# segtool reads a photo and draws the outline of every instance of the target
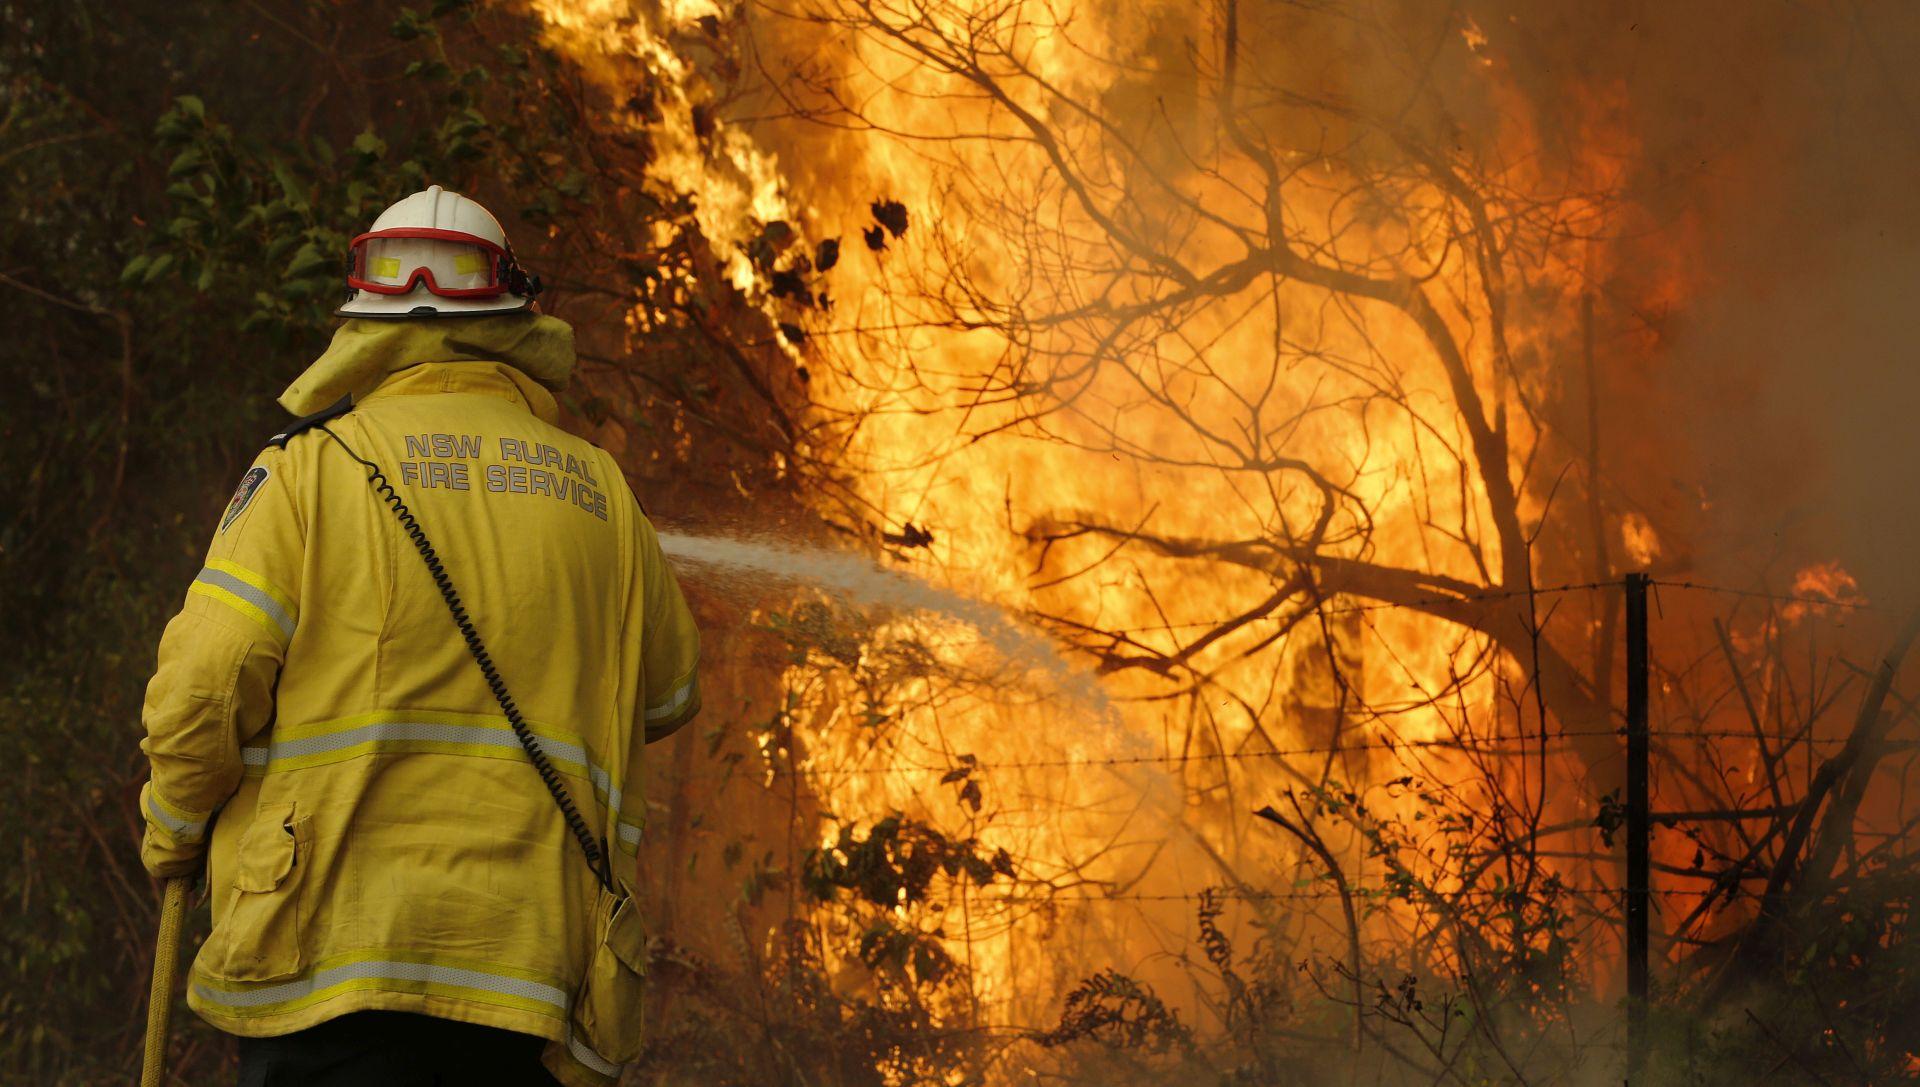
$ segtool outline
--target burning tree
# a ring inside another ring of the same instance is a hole
[[[1549,119],[1500,75],[1477,26],[1451,10],[1415,34],[1387,8],[1326,12],[1225,0],[1197,26],[1170,10],[821,0],[759,9],[763,64],[779,77],[777,110],[830,150],[860,144],[879,164],[854,181],[796,171],[826,191],[879,190],[864,237],[875,258],[838,284],[855,309],[814,328],[815,411],[839,413],[834,462],[858,481],[840,513],[1012,604],[1069,641],[1138,704],[1134,728],[1169,725],[1160,753],[1184,767],[1201,804],[1189,827],[1229,881],[1251,891],[1248,811],[1284,783],[1293,807],[1275,820],[1346,907],[1330,996],[1354,1008],[1354,1039],[1396,1023],[1432,1045],[1411,1067],[1455,1074],[1467,1049],[1520,1082],[1567,1054],[1538,1048],[1547,1037],[1576,1038],[1574,1007],[1604,979],[1608,958],[1583,950],[1607,938],[1622,765],[1614,702],[1618,595],[1595,589],[1622,567],[1682,568],[1600,462],[1596,309],[1654,339],[1632,281],[1613,274],[1637,211],[1619,197],[1631,143],[1606,125],[1603,99],[1585,117]],[[1734,887],[1789,825],[1749,838],[1751,789],[1710,789],[1687,758],[1673,790],[1711,798],[1689,839]],[[1473,1012],[1471,1032],[1422,1021],[1406,993],[1368,995],[1395,959],[1449,978]],[[1809,872],[1831,867],[1854,816],[1830,810]],[[1363,924],[1398,932],[1395,951],[1363,966]],[[1350,866],[1385,881],[1384,904],[1347,885]],[[1778,874],[1803,864],[1798,843],[1772,853]],[[1766,755],[1765,787],[1787,795],[1778,756]],[[1802,840],[1815,819],[1818,792],[1800,810]],[[857,61],[821,61],[823,41]]]
[[[950,439],[904,460],[914,464],[1009,436],[1085,454],[1059,458],[1080,471],[1111,457],[1141,481],[1122,492],[1141,512],[1115,518],[1110,501],[1061,512],[1056,493],[1033,493],[1022,534],[1040,560],[1034,581],[1068,588],[1143,550],[1141,591],[1173,608],[1193,568],[1240,567],[1262,589],[1216,622],[1172,621],[1157,639],[1136,637],[1036,591],[1036,613],[1098,657],[1105,672],[1147,671],[1200,691],[1219,683],[1228,662],[1324,622],[1336,597],[1393,604],[1475,633],[1538,683],[1541,700],[1571,733],[1605,723],[1608,685],[1572,647],[1542,639],[1530,594],[1544,569],[1535,545],[1545,533],[1578,546],[1544,572],[1608,574],[1606,542],[1618,513],[1585,506],[1567,484],[1592,476],[1586,453],[1555,431],[1567,396],[1554,365],[1581,358],[1581,307],[1596,243],[1618,225],[1605,174],[1580,162],[1550,172],[1524,120],[1507,118],[1505,138],[1469,140],[1420,70],[1389,72],[1409,96],[1391,114],[1377,107],[1394,94],[1353,95],[1279,81],[1305,47],[1371,44],[1384,27],[1344,25],[1336,38],[1295,12],[1219,7],[1205,40],[1160,41],[1136,68],[1110,50],[1137,43],[1099,13],[1039,5],[895,7],[855,3],[807,7],[805,17],[887,51],[880,58],[962,103],[902,133],[900,119],[830,76],[789,83],[790,100],[805,115],[954,149],[921,244],[935,252],[894,297],[898,326],[960,330],[995,345],[960,386],[926,370],[909,336],[882,341],[902,363],[887,410],[961,413]],[[1614,744],[1581,735],[1576,744],[1603,781],[1613,776]],[[1260,709],[1229,683],[1243,730],[1266,726]],[[1333,682],[1364,696],[1333,655]]]

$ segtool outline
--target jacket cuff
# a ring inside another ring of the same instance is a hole
[[[140,806],[149,830],[159,832],[166,840],[184,845],[197,844],[203,842],[212,818],[212,812],[199,812],[166,802],[149,780],[142,788]]]
[[[542,1052],[542,1063],[564,1087],[609,1087],[619,1082],[621,1067],[605,1061],[574,1037],[569,1022],[567,1039],[563,1041],[549,1041]]]
[[[149,781],[141,788],[140,807],[146,823],[141,849],[142,863],[149,873],[160,879],[189,874],[197,868],[204,853],[206,833],[212,817],[211,813],[198,813],[165,803]]]
[[[701,708],[700,692],[696,673],[689,676],[661,706],[647,709],[644,713],[644,744],[652,744],[671,736],[696,716]]]

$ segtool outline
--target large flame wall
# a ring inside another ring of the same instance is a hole
[[[1039,1022],[1068,978],[1091,962],[1148,963],[1180,942],[1187,895],[1207,885],[1290,885],[1312,867],[1249,814],[1287,787],[1467,772],[1434,748],[1414,760],[1381,744],[1508,736],[1543,728],[1528,659],[1491,637],[1413,606],[1356,611],[1374,600],[1332,583],[1202,639],[1277,590],[1287,565],[1184,558],[1130,539],[1312,542],[1319,555],[1402,574],[1440,594],[1589,581],[1635,566],[1680,568],[1715,517],[1696,482],[1671,478],[1632,494],[1621,481],[1685,440],[1620,441],[1599,461],[1594,405],[1641,381],[1674,342],[1665,315],[1696,292],[1702,217],[1646,197],[1634,85],[1570,77],[1550,87],[1488,42],[1515,34],[1494,9],[1429,23],[1383,7],[1335,21],[1268,4],[1235,13],[1239,98],[1225,103],[1227,8],[1169,4],[822,3],[725,9],[703,0],[642,7],[619,0],[539,0],[554,39],[611,84],[640,64],[657,76],[656,172],[695,199],[700,226],[728,281],[750,293],[756,226],[781,221],[842,246],[825,313],[753,293],[770,320],[803,323],[812,433],[799,455],[838,483],[817,495],[822,518],[894,539],[886,560],[999,607],[1055,638],[1061,660],[1004,658],[968,631],[923,614],[881,618],[842,677],[797,664],[785,674],[795,758],[828,815],[855,821],[907,810],[1019,857],[1023,886],[1127,892],[1129,907],[1031,915],[1019,897],[955,901],[944,926],[972,964],[990,1020]],[[1237,146],[1229,120],[1252,132],[1285,175],[1284,232],[1319,261],[1420,283],[1462,359],[1456,374],[1404,308],[1266,272],[1171,305],[1183,268],[1206,274],[1277,238],[1260,157]],[[1611,702],[1613,675],[1593,668],[1615,620],[1604,594],[1572,594],[1529,616]],[[1510,772],[1561,819],[1590,818],[1594,759],[1559,746]],[[947,778],[961,756],[1026,767],[981,772],[981,804]],[[1520,559],[1502,537],[1499,478],[1534,553]],[[1504,460],[1490,464],[1463,420],[1469,410],[1503,437]],[[1327,915],[1303,909],[1288,922],[1310,943],[1336,939]],[[849,677],[885,675],[889,707],[881,734],[872,727],[873,692]],[[901,646],[930,654],[920,670],[881,667]],[[696,115],[719,115],[716,155],[695,138]],[[1567,878],[1593,884],[1608,867],[1568,860]],[[1361,843],[1340,837],[1341,859],[1366,878]],[[1421,154],[1458,172],[1473,198],[1449,188]],[[880,222],[878,200],[906,209],[904,233]]]

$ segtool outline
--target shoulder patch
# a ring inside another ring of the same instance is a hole
[[[270,470],[264,466],[257,465],[250,469],[243,477],[231,498],[220,527],[222,534],[247,507],[258,492],[264,487],[270,476]]]
[[[350,411],[353,407],[352,398],[348,395],[321,411],[297,419],[270,439],[268,445],[283,449],[293,437]]]

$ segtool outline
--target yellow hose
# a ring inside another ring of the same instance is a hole
[[[166,880],[150,990],[141,1087],[161,1087],[165,1078],[165,1067],[170,1029],[170,1017],[180,937],[191,880],[185,876]]]

